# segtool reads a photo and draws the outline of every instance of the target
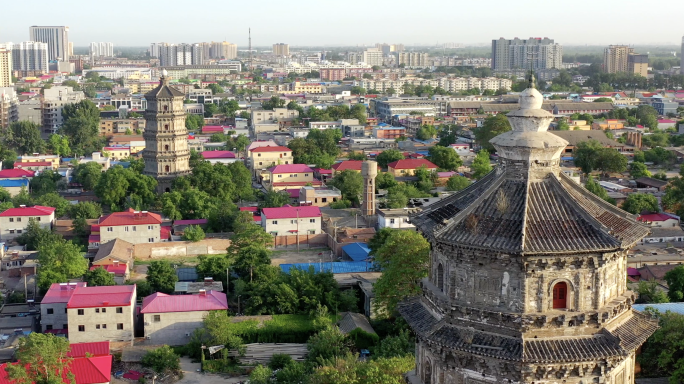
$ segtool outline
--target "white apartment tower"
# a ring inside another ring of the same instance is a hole
[[[0,87],[10,87],[12,84],[12,51],[10,45],[4,46],[0,45]]]
[[[381,49],[377,48],[367,48],[363,53],[363,62],[371,66],[381,66],[383,63],[383,53]]]
[[[69,53],[68,49],[69,45],[69,41],[68,37],[69,27],[65,26],[30,26],[30,40],[33,41],[46,43],[48,46],[48,60],[55,60],[59,59],[63,61],[69,61]]]
[[[153,50],[158,50],[157,56],[160,61],[160,66],[171,66],[194,65],[202,65],[204,61],[204,52],[202,44],[175,44],[159,43],[158,45],[152,44],[151,49],[151,55]]]
[[[544,69],[562,69],[562,46],[547,37],[541,38],[520,39],[516,38],[510,40],[503,38],[496,40],[492,40],[492,70],[531,69],[535,70]]]
[[[12,51],[13,71],[22,71],[25,76],[28,72],[35,73],[47,73],[49,69],[48,66],[48,44],[42,42],[28,41],[27,42],[17,43],[16,44],[8,43],[7,46],[12,46]]]
[[[273,44],[273,54],[277,56],[289,56],[289,44],[279,43],[275,44]]]
[[[90,45],[90,53],[91,57],[114,57],[113,47],[113,43],[109,42],[92,42]]]

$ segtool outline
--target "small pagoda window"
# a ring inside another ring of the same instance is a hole
[[[164,105],[163,107],[163,111],[166,112],[168,111],[168,105]]]
[[[553,309],[563,309],[567,308],[567,284],[564,282],[559,282],[554,286],[553,291]]]
[[[170,172],[170,167],[171,166],[167,165],[165,167],[165,172]]]
[[[165,151],[169,151],[169,145],[165,145],[164,148]]]
[[[169,130],[169,125],[167,124],[164,125],[164,130],[167,131]]]
[[[437,268],[437,284],[440,291],[444,292],[444,269],[442,264],[440,263]]]

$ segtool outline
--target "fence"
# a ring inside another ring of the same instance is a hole
[[[178,241],[154,243],[140,243],[134,245],[134,258],[150,259],[176,257],[193,256],[217,254],[225,254],[228,247],[232,243],[228,239],[205,239],[197,242],[183,241]]]

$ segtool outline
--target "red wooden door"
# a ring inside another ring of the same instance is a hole
[[[553,291],[553,309],[562,308],[566,308],[567,286],[566,282],[559,282],[554,286]]]

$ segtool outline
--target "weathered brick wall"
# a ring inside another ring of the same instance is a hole
[[[171,258],[175,257],[194,256],[212,254],[225,254],[227,249],[230,244],[230,240],[224,239],[205,239],[198,242],[183,241],[173,242],[147,243],[134,244],[134,257],[142,259]]]

